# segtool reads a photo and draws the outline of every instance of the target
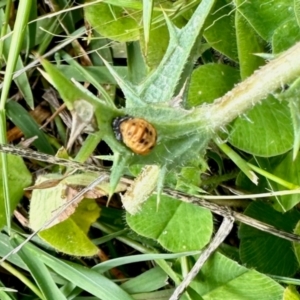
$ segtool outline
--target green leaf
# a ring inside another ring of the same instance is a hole
[[[156,196],[151,196],[145,203],[141,212],[135,215],[126,215],[127,222],[130,227],[139,234],[156,240],[166,249],[173,252],[179,252],[200,249],[204,247],[209,241],[211,237],[213,228],[211,212],[206,209],[200,207],[196,207],[190,204],[179,201],[162,195],[159,207],[157,209]]]
[[[153,0],[143,0],[143,21],[144,37],[146,48],[146,54],[147,52],[148,45],[150,38],[149,39],[150,34],[152,17],[154,2]]]
[[[240,13],[239,10],[236,10],[235,21],[237,40],[237,48],[240,66],[240,70],[241,78],[245,79],[261,66],[264,65],[264,59],[254,54],[257,53],[264,53],[264,44],[261,39],[245,19]],[[238,3],[242,1],[237,1],[237,5],[239,5]]]
[[[49,154],[55,154],[53,149],[46,136],[43,131],[40,130],[39,126],[29,113],[17,102],[13,101],[9,101],[5,106],[6,110],[8,116],[12,121],[24,134],[26,138],[30,138],[36,136],[38,137],[32,144],[41,152]]]
[[[129,80],[133,83],[137,84],[141,82],[146,76],[147,71],[147,67],[145,63],[144,58],[141,51],[140,43],[138,42],[133,42],[129,43],[126,43],[127,49],[127,56],[128,70],[128,74]]]
[[[51,228],[45,230],[39,233],[39,237],[50,245],[58,251],[67,254],[75,256],[92,256],[97,255],[98,249],[90,240],[87,236],[86,232],[82,230],[79,223],[71,217],[63,222],[58,224]],[[79,205],[79,210],[82,205]],[[67,242],[66,239],[66,233],[67,235]]]
[[[300,263],[300,243],[295,242],[294,241],[293,246],[295,253],[298,264]],[[297,222],[296,227],[295,225],[294,233],[299,235],[300,233],[300,222]]]
[[[290,286],[292,285],[288,286],[284,291],[284,294],[282,300],[300,300],[300,296],[295,286]]]
[[[299,0],[295,0],[297,1],[294,1],[294,11],[297,22],[300,27],[300,4]]]
[[[141,36],[140,44],[145,57],[145,62],[149,68],[150,70],[154,69],[158,66],[165,54],[169,43],[169,33],[168,29],[166,25],[163,25],[157,28],[153,28],[150,33],[149,43],[148,43],[147,48],[146,50],[145,39]],[[147,49],[147,53],[145,52]]]
[[[300,92],[300,79],[297,79],[289,88],[288,90],[280,94],[278,97],[280,100],[287,101],[289,104],[291,117],[294,131],[293,155],[293,160],[297,157],[300,146],[300,96],[299,98]]]
[[[296,185],[296,186],[300,186],[300,158],[299,154],[293,162],[292,151],[285,156],[285,157],[277,166],[274,170],[274,175],[279,177]],[[273,207],[279,211],[284,212],[292,208],[300,202],[299,195],[287,195],[278,197]],[[284,187],[277,183],[273,183],[272,186],[274,186],[276,190],[284,190]]]
[[[225,300],[282,300],[283,288],[278,283],[267,276],[259,273],[254,270],[250,270],[244,267],[224,256],[216,252],[205,264],[196,278],[190,286],[202,296],[204,300],[220,299]]]
[[[197,163],[190,162],[189,166],[181,168],[180,174],[174,174],[175,177],[176,175],[176,189],[181,191],[185,191],[189,194],[195,194],[202,190],[198,187],[201,185],[201,176],[198,174],[202,174],[207,168],[206,162],[200,160],[200,164],[198,160]],[[170,175],[171,174],[167,174],[167,178],[169,179]]]
[[[113,62],[113,53],[112,49],[108,46],[110,42],[108,39],[104,38],[96,31],[95,32],[94,30],[93,35],[94,38],[90,41],[88,49],[89,49],[90,54],[89,56],[91,60],[93,65],[91,68],[102,68],[99,66],[103,66],[103,62],[101,58],[102,56],[106,61],[107,61],[111,63]],[[127,68],[125,65],[124,67],[120,67],[120,68],[125,70],[125,72],[127,72]],[[89,69],[91,67],[84,67]],[[99,55],[100,52],[101,57]]]
[[[288,241],[246,225],[242,224],[239,231],[239,236],[241,240],[240,249],[240,256],[243,263],[250,267],[256,268],[258,271],[269,274],[284,276],[291,276],[297,271],[298,267],[295,255],[293,251],[291,242]],[[299,212],[293,211],[283,214],[276,211],[270,206],[262,202],[254,202],[249,205],[245,212],[246,215],[274,226],[279,229],[289,232],[292,232],[300,217]]]
[[[167,26],[165,23],[158,26],[153,25],[150,34],[149,42],[146,49],[145,40],[141,34],[140,42],[141,48],[143,52],[145,61],[150,70],[154,69],[159,65],[165,54],[167,50],[169,43],[169,31]],[[176,19],[172,20],[177,27],[180,28],[182,27],[187,23],[183,17],[177,17]]]
[[[90,240],[87,236],[87,233],[92,223],[96,221],[100,214],[100,209],[93,199],[84,199],[79,205],[77,203],[70,207],[66,208],[64,214],[60,215],[55,223],[56,225],[50,228],[46,229],[39,233],[39,236],[57,250],[71,255],[80,256],[91,256],[96,254],[98,249]],[[74,177],[76,178],[76,174],[66,179],[62,179],[60,183],[53,187],[41,189],[35,189],[32,194],[29,220],[30,218],[30,225],[33,230],[37,230],[47,222],[66,202],[69,197],[73,197],[67,194],[71,192],[68,188],[68,184],[71,186],[70,180]],[[91,176],[87,174],[81,174],[81,182],[84,186],[86,180],[92,181]],[[60,179],[59,175],[50,174],[45,178],[40,178],[41,183],[47,179]],[[68,234],[68,241],[66,244],[66,231]],[[92,174],[94,179],[98,174]]]
[[[8,188],[10,192],[10,196],[9,201],[10,201],[11,211],[13,212],[17,206],[17,205],[23,196],[23,189],[31,184],[31,180],[32,180],[30,172],[27,169],[21,157],[12,155],[7,155],[8,165],[9,170],[8,183]],[[5,210],[4,206],[3,185],[2,173],[0,171],[0,228],[2,228],[6,223]],[[0,160],[0,168],[2,168],[2,163]]]
[[[197,106],[201,104],[207,103],[212,103],[216,99],[223,95],[227,92],[234,87],[234,84],[238,83],[240,78],[238,70],[226,65],[220,64],[208,64],[201,66],[193,71],[190,84],[187,105],[189,107]]]
[[[241,0],[239,0],[239,4],[238,9],[248,21],[250,24],[258,33],[264,39],[270,42],[276,29],[284,23],[293,18],[296,22],[293,12],[294,1],[290,0],[275,0],[263,3],[259,0],[254,0],[250,2],[244,2]],[[284,30],[281,34],[285,35]]]
[[[262,102],[260,106],[256,106],[243,117],[236,119],[233,123],[229,137],[229,142],[234,146],[241,150],[254,155],[267,157],[282,154],[290,150],[293,144],[293,129],[290,120],[290,115],[288,103],[284,102],[280,102],[271,95],[267,99]]]
[[[85,16],[92,28],[98,32],[103,36],[120,42],[137,40],[139,37],[139,27],[138,23],[142,16],[142,12],[131,11],[132,15],[126,10],[121,7],[104,3],[98,3],[98,4],[86,6],[85,9]]]
[[[213,48],[235,61],[238,61],[237,52],[237,47],[236,34],[234,26],[234,14],[232,14],[232,6],[230,6],[226,0],[217,0],[212,12],[207,18],[205,26],[204,37]]]
[[[294,18],[293,19],[286,22],[280,25],[275,31],[272,40],[272,45],[273,53],[279,53],[284,51],[288,49],[300,40],[300,28]]]

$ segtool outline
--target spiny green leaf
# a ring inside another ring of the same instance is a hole
[[[176,28],[166,16],[166,19],[170,35],[169,45],[165,55],[157,69],[151,74],[139,89],[139,95],[142,100],[149,103],[166,102],[170,100],[174,96],[174,92],[182,72],[195,43],[201,32],[206,18],[209,14],[215,1],[212,0],[203,0],[196,10],[186,26],[181,29]]]

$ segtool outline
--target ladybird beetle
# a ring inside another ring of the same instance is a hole
[[[123,141],[125,145],[129,148],[135,153],[141,155],[145,155],[149,153],[153,148],[155,146],[156,142],[157,135],[156,130],[150,123],[145,120],[141,118],[136,118],[128,116],[118,117],[114,119],[112,126],[117,140]]]

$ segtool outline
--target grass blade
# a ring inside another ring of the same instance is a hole
[[[0,101],[0,144],[6,144],[6,128],[5,109],[5,105],[8,97],[12,79],[19,53],[21,45],[22,44],[25,30],[30,13],[31,6],[32,0],[21,0],[19,4],[14,31],[12,37],[11,46],[11,50],[9,54],[7,64]],[[7,227],[9,233],[11,228],[10,219],[11,213],[9,201],[8,178],[8,172],[6,155],[3,153],[1,153],[1,157],[3,164],[3,170],[2,168],[3,175],[4,195],[5,207],[7,222]]]

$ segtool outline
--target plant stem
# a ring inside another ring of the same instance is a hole
[[[291,82],[300,75],[300,66],[298,62],[300,61],[300,43],[297,44],[270,62],[238,85],[222,97],[217,99],[212,105],[203,106],[198,109],[195,109],[195,113],[199,113],[199,117],[205,118],[210,130],[215,131],[223,127],[234,119],[242,114],[264,99],[270,94],[275,92],[278,89]]]

